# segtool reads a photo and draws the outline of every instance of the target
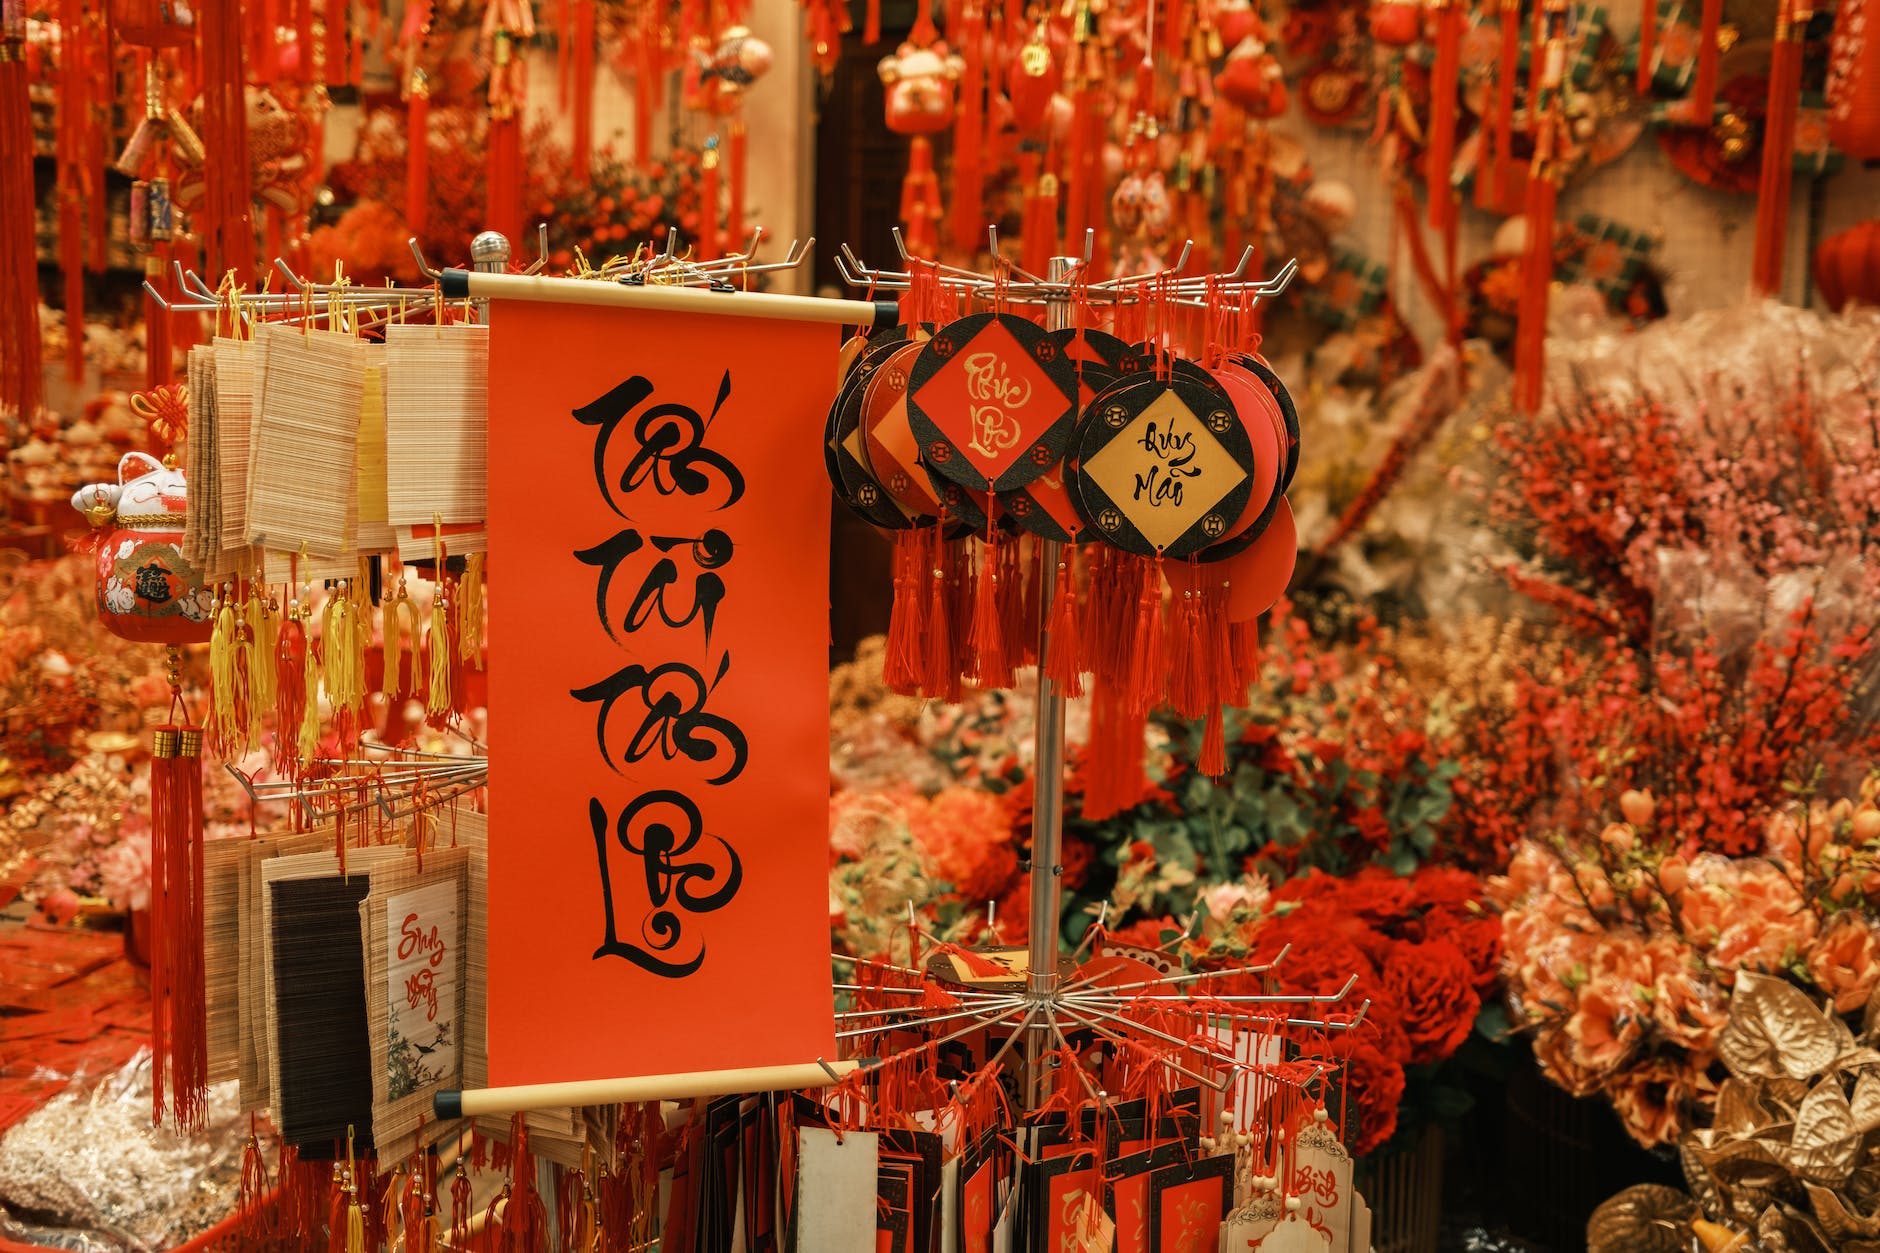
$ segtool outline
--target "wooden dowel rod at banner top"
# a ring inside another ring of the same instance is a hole
[[[433,1106],[438,1119],[450,1119],[564,1107],[633,1103],[831,1086],[863,1066],[860,1060],[849,1060],[635,1077],[437,1092]]]
[[[449,269],[440,272],[440,287],[445,298],[506,299],[638,309],[659,312],[716,314],[876,328],[892,325],[898,320],[898,307],[895,301],[841,300],[782,294],[716,291],[704,288],[625,283],[605,280],[570,279]]]

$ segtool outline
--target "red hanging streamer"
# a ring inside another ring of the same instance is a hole
[[[1451,179],[1457,122],[1458,97],[1460,89],[1460,45],[1464,18],[1460,0],[1435,0],[1436,39],[1435,58],[1430,80],[1431,108],[1425,174],[1429,205],[1429,225],[1439,231],[1447,229],[1456,219],[1456,205]]]
[[[200,1129],[206,1112],[207,1057],[203,952],[203,888],[202,731],[199,727],[167,725],[156,730],[151,765],[152,843],[152,1073],[155,1122],[163,1122],[167,1105],[172,1123],[184,1132]]]
[[[1792,186],[1794,141],[1801,89],[1802,54],[1805,28],[1812,13],[1804,4],[1781,0],[1771,66],[1764,127],[1751,288],[1759,295],[1777,296],[1782,282]]]
[[[593,144],[593,126],[595,71],[596,17],[595,0],[574,0],[574,43],[572,61],[573,93],[573,171],[577,183],[585,183],[590,179]]]
[[[731,247],[741,247],[745,240],[745,206],[748,183],[748,138],[740,104],[739,111],[730,119],[727,157],[729,168],[726,237]]]
[[[217,277],[232,270],[244,284],[254,277],[256,237],[250,193],[251,174],[243,57],[242,18],[237,0],[204,0],[200,6],[205,198],[202,209],[202,235],[208,272]]]
[[[712,136],[708,141],[702,157],[699,221],[697,233],[697,256],[700,261],[713,261],[720,255],[719,247],[720,239],[719,210],[721,199],[721,153],[716,136]]]
[[[1006,589],[1002,587],[1001,573],[1002,555],[1007,543],[995,529],[982,538],[978,554],[978,582],[974,602],[969,644],[977,686],[988,689],[1009,687],[1012,682],[1012,667],[1007,651],[1006,633],[1000,610],[1000,600]]]
[[[347,85],[351,78],[348,62],[348,0],[325,0],[323,13],[325,41],[324,60],[324,82],[330,87]],[[206,8],[215,7],[216,0],[204,0]],[[235,0],[227,0],[232,8]]]
[[[1691,99],[1690,124],[1706,129],[1712,124],[1718,76],[1720,52],[1718,38],[1723,16],[1723,0],[1703,0],[1697,62]]]
[[[487,218],[490,228],[512,239],[520,239],[522,227],[522,170],[520,152],[520,118],[511,113],[505,116],[492,118],[489,129],[489,149],[487,167]]]
[[[22,424],[32,423],[42,396],[41,353],[38,302],[32,129],[23,13],[17,28],[0,29],[0,350],[0,403],[15,406]]]
[[[953,156],[953,195],[949,235],[953,248],[970,256],[978,253],[984,241],[983,204],[984,178],[984,128],[986,95],[985,14],[979,4],[970,1],[961,9],[956,44],[965,64],[960,81],[960,97],[955,120]]]
[[[1642,99],[1649,98],[1654,74],[1654,61],[1656,46],[1657,0],[1642,0],[1639,26],[1635,92]]]

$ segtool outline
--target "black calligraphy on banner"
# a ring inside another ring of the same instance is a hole
[[[712,653],[713,623],[730,590],[725,573],[736,548],[730,531],[713,526],[695,535],[646,534],[631,524],[572,556],[596,571],[594,604],[598,629],[632,656],[613,672],[569,693],[576,701],[595,706],[594,749],[612,770],[627,779],[640,763],[698,768],[695,787],[647,789],[626,802],[612,821],[604,798],[590,798],[589,812],[604,910],[604,934],[592,958],[620,958],[661,977],[682,978],[699,970],[708,950],[697,919],[731,903],[743,879],[737,849],[707,829],[705,790],[735,781],[748,763],[748,737],[735,722],[711,711],[712,694],[734,669],[729,649]],[[635,375],[572,413],[577,423],[594,428],[593,479],[603,503],[625,522],[635,521],[625,505],[642,506],[640,517],[658,515],[660,503],[701,505],[713,514],[736,505],[746,492],[743,473],[731,460],[707,445],[710,426],[732,393],[731,375],[724,372],[708,415],[680,402],[654,403],[657,387],[647,376]],[[641,873],[626,880],[644,891],[646,906],[639,920],[624,916],[616,897],[616,864],[637,859]],[[616,581],[635,588],[618,614],[611,609]],[[623,457],[625,465],[616,478],[608,470]]]

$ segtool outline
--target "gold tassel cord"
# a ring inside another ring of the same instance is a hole
[[[459,656],[464,662],[474,664],[480,658],[483,642],[484,614],[484,553],[472,553],[466,559],[466,572],[459,586]]]

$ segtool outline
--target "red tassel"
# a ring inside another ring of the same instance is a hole
[[[1067,546],[1060,549],[1046,634],[1046,655],[1043,660],[1046,676],[1068,696],[1082,696],[1084,691],[1082,645],[1076,618],[1077,598],[1073,567],[1073,549]]]
[[[1009,671],[1036,662],[1036,639],[1039,629],[1030,563],[1026,561],[1026,537],[1019,534],[999,545],[997,608]]]
[[[429,91],[427,77],[420,71],[413,75],[408,98],[407,161],[405,196],[406,225],[414,233],[423,233],[428,216],[429,188]]]
[[[305,713],[306,694],[304,676],[305,657],[308,645],[303,624],[297,618],[287,617],[281,622],[277,638],[275,662],[276,768],[291,778],[299,778],[298,735]]]
[[[1012,685],[1012,667],[1007,654],[1004,627],[999,610],[1001,596],[1005,593],[999,570],[1005,545],[995,531],[980,546],[978,583],[974,603],[969,646],[976,683],[983,688],[1004,688]]]
[[[1138,558],[1136,573],[1139,580],[1128,692],[1130,710],[1144,714],[1162,702],[1168,677],[1163,620],[1163,587],[1157,559]]]
[[[1203,740],[1196,767],[1202,774],[1212,778],[1221,778],[1226,772],[1224,737],[1224,717],[1222,706],[1217,703],[1210,707],[1207,717]]]
[[[893,543],[894,590],[882,681],[892,690],[909,696],[919,690],[921,678],[920,650],[926,625],[927,591],[927,572],[933,563],[931,554],[935,530],[919,527],[895,533]]]
[[[585,184],[590,180],[593,143],[593,104],[595,77],[596,15],[595,0],[574,0],[573,99],[573,171],[577,183]]]
[[[1757,295],[1776,296],[1781,288],[1792,184],[1794,139],[1799,105],[1804,31],[1796,20],[1789,0],[1782,0],[1772,58],[1763,136],[1752,284]]]
[[[206,1111],[207,1066],[203,940],[201,728],[170,725],[158,728],[153,746],[151,774],[152,832],[152,1025],[154,1121],[163,1122],[167,1103],[172,1124],[181,1132],[200,1130]]]
[[[1437,0],[1435,58],[1430,80],[1431,110],[1425,174],[1429,203],[1429,223],[1433,230],[1444,230],[1455,220],[1456,208],[1451,179],[1457,120],[1460,67],[1460,47],[1463,17],[1460,0]]]
[[[949,543],[939,542],[933,547],[929,568],[923,572],[928,608],[925,623],[921,692],[929,698],[942,698],[955,682],[952,644],[953,618],[949,597],[948,556]]]
[[[881,17],[880,8],[881,0],[867,0],[865,15],[863,42],[870,47],[881,41]]]
[[[657,50],[650,45],[650,41],[658,36],[649,36],[649,45],[643,50],[635,80],[634,136],[636,161],[643,166],[652,158],[652,130],[654,114],[656,110],[660,76],[657,60]]]
[[[936,176],[934,172],[931,141],[925,135],[915,135],[910,142],[908,171],[904,179],[900,209],[908,251],[916,256],[930,256],[938,242],[937,225],[942,209]]]

